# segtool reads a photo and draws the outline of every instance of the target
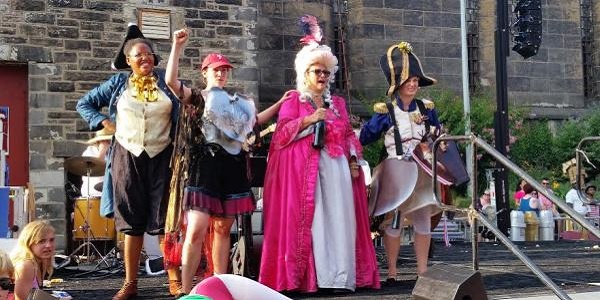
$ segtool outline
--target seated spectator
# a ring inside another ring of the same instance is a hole
[[[523,191],[525,194],[520,201],[519,210],[524,212],[533,211],[539,216],[540,204],[537,192],[528,182],[523,187]]]
[[[17,246],[13,249],[11,257],[14,265],[15,290],[15,300],[26,300],[32,289],[40,289],[43,285],[43,280],[50,277],[53,272],[53,262],[55,251],[55,229],[47,222],[42,220],[38,220],[29,223],[24,227],[17,241]]]
[[[527,182],[523,179],[521,179],[516,187],[515,193],[514,195],[514,199],[517,207],[519,207],[521,199],[525,194],[524,190],[523,189],[524,186]]]
[[[566,203],[570,206],[578,213],[584,216],[588,214],[589,210],[588,206],[586,204],[587,200],[586,202],[585,196],[579,191],[577,189],[575,184],[573,184],[572,188],[567,193],[565,197]],[[595,188],[594,186],[594,190],[595,192]]]
[[[10,258],[6,252],[0,249],[0,299],[5,299],[10,300],[14,299],[14,285],[13,280],[14,268],[12,262]]]
[[[496,211],[495,207],[491,205],[491,195],[489,190],[485,190],[479,199],[479,203],[480,208],[478,209],[492,224],[496,224]],[[494,234],[490,231],[484,226],[480,226],[479,231],[478,240],[485,239],[494,239]]]
[[[587,216],[593,224],[594,223],[597,227],[600,220],[599,217],[600,216],[599,212],[598,201],[595,197],[596,190],[596,186],[592,185],[588,185],[585,189],[585,193],[588,211]]]
[[[586,202],[591,204],[597,202],[597,200],[595,197],[596,190],[596,186],[591,184],[587,185],[584,191],[585,192]]]
[[[539,193],[538,197],[540,201],[540,210],[550,210],[554,213],[552,214],[556,217],[559,216],[556,206],[550,199],[541,193]],[[541,183],[546,189],[550,194],[554,194],[553,190],[550,187],[550,182],[547,178],[543,178]]]

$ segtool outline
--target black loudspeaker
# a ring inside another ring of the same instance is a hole
[[[511,50],[515,51],[525,58],[528,58],[537,54],[542,40],[542,15],[541,0],[519,0],[516,5],[514,11],[516,18],[513,28],[514,34],[514,46]]]
[[[444,265],[436,265],[430,267],[423,275],[419,277],[412,292],[412,299],[417,300],[488,300],[484,287],[482,278],[479,272],[468,269]]]

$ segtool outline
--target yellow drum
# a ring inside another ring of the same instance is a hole
[[[525,230],[525,240],[528,241],[538,241],[539,239],[539,221],[535,212],[531,211],[526,211],[524,217],[526,227]]]
[[[82,240],[87,238],[89,233],[89,238],[92,240],[114,240],[116,235],[114,219],[109,218],[105,218],[100,215],[100,198],[96,197],[89,198],[89,206],[88,203],[88,198],[82,197],[75,200],[73,238],[76,240]]]

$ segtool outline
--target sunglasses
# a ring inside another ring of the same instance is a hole
[[[314,70],[310,70],[307,72],[311,72],[313,73],[317,76],[319,76],[323,75],[325,77],[329,77],[331,74],[331,72],[327,70],[315,69]]]
[[[542,182],[543,185],[548,185],[550,183],[546,182]]]

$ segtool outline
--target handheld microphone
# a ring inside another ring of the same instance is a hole
[[[325,131],[325,121],[323,120],[319,120],[315,125],[315,133],[313,143],[313,147],[318,149],[322,149],[324,147]],[[329,108],[329,102],[325,101],[324,100],[323,107],[327,109]]]

